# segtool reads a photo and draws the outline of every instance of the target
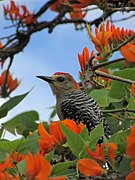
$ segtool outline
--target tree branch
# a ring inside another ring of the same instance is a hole
[[[92,70],[95,70],[102,67],[115,63],[121,61],[125,60],[125,58],[121,58],[117,59],[105,62],[95,65],[92,67]]]
[[[118,108],[120,109],[116,109],[106,110],[102,110],[103,113],[109,113],[122,112],[127,112],[125,111],[130,112],[131,112],[135,113],[135,109],[131,109],[123,108]]]
[[[127,44],[127,43],[131,41],[135,38],[135,34],[132,36],[131,36],[127,39],[121,43],[116,47],[111,50],[104,55],[104,58],[108,57],[111,53],[112,54],[117,51],[123,46]]]
[[[13,57],[14,56],[10,57],[10,61],[7,68],[5,76],[4,83],[2,89],[2,97],[7,97],[7,91],[6,86],[7,84],[9,71],[13,61]]]
[[[123,42],[121,43],[116,47],[109,51],[104,54],[104,58],[108,58],[106,57],[110,56],[110,54],[112,54],[117,51],[123,46],[127,44],[127,43],[131,41],[135,38],[135,34],[132,36],[131,36]],[[97,56],[100,56],[100,53],[95,54],[94,56],[90,57],[90,58],[86,64],[86,71],[88,67],[89,68],[93,70],[98,69],[96,67],[94,68],[92,64],[93,59]],[[112,61],[111,61],[112,64],[114,62]],[[105,62],[108,64],[109,62]],[[99,66],[98,64],[97,67]]]
[[[108,18],[108,15],[109,17],[112,13],[113,15],[113,12],[105,11],[101,16],[92,21],[88,21],[83,19],[65,19],[59,22],[61,24],[76,23],[86,24],[84,25],[89,24],[90,26],[95,25],[97,27],[98,27],[100,23],[104,20]]]
[[[127,12],[131,11],[135,11],[135,7],[120,7],[108,8],[107,6],[107,10],[110,11],[114,12],[119,11],[123,11],[121,12],[127,11]]]
[[[9,44],[7,42],[3,49],[1,47],[0,52],[0,57],[1,61],[3,61],[7,58],[13,56],[18,53],[22,51],[27,45],[29,42],[30,38],[32,34],[47,28],[49,29],[49,33],[51,33],[56,26],[59,25],[69,23],[73,23],[77,22],[83,24],[89,23],[90,25],[94,25],[94,23],[97,27],[101,22],[103,20],[104,20],[114,12],[110,11],[105,11],[102,16],[90,22],[83,20],[80,19],[76,20],[63,19],[64,15],[68,12],[71,11],[71,8],[65,6],[62,10],[53,20],[49,21],[40,22],[35,22],[27,27],[25,27],[25,29],[28,28],[28,30],[25,30],[17,31],[16,35]],[[55,0],[50,0],[34,15],[34,19],[36,16],[36,18],[40,16],[55,2],[57,1]],[[110,54],[117,50],[118,49],[114,49],[115,50],[108,53]],[[107,57],[108,55],[108,54],[106,55]],[[10,47],[9,45],[10,43]]]
[[[114,20],[111,22],[119,22],[127,20],[131,18],[135,17],[135,14],[134,14],[130,16],[125,18]]]
[[[134,84],[135,84],[135,81],[129,80],[131,79],[126,79],[121,77],[110,74],[107,74],[107,73],[96,70],[95,69],[95,74],[98,76],[109,78],[115,80],[120,81],[125,83]]]
[[[44,4],[39,11],[35,14],[34,14],[33,18],[37,18],[43,14],[51,5],[57,1],[58,0],[52,0],[48,1],[46,4],[45,2],[45,6]]]

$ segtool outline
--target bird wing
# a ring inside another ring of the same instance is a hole
[[[106,120],[103,115],[103,114],[95,100],[90,97],[82,91],[77,91],[73,93],[71,93],[69,94],[64,97],[61,103],[61,109],[62,115],[64,119],[68,118],[73,120],[78,123],[78,122],[82,121],[87,127],[89,132],[94,128],[102,121],[104,126],[105,132],[106,137],[108,137],[108,134],[110,134],[110,129]]]

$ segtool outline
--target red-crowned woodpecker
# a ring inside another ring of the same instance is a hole
[[[73,120],[77,123],[81,121],[87,126],[89,132],[98,125],[102,120],[103,122],[104,128],[104,132],[106,137],[109,138],[110,133],[110,129],[108,125],[107,121],[104,117],[103,114],[95,100],[90,97],[84,92],[80,89],[79,85],[73,78],[70,74],[61,72],[58,72],[51,76],[52,77],[46,76],[36,76],[39,78],[43,80],[48,82],[51,88],[54,95],[56,95],[56,109],[58,117],[62,120],[67,118]]]

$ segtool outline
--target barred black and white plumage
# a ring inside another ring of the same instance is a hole
[[[56,96],[56,108],[58,116],[61,119],[59,120],[68,119],[66,118],[71,119],[78,123],[78,122],[82,121],[87,127],[89,131],[89,132],[94,128],[102,121],[103,121],[104,128],[104,132],[106,137],[109,138],[110,133],[110,129],[108,125],[107,121],[104,117],[103,114],[98,105],[95,101],[84,92],[80,90],[79,84],[76,82],[70,74],[61,72],[58,72],[56,73],[50,77],[46,76],[39,76],[37,77],[48,82],[52,90],[52,91]]]
[[[57,101],[59,104],[60,105],[55,107],[60,107],[60,111],[58,108],[57,112],[60,119],[66,119],[66,118],[74,120],[76,122],[82,121],[87,127],[89,132],[98,125],[103,120],[104,130],[106,138],[109,138],[110,133],[110,129],[106,120],[103,115],[103,114],[95,100],[90,97],[85,93],[83,91],[79,90],[68,94],[63,97],[60,101]]]

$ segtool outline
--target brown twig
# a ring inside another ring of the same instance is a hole
[[[50,24],[49,31],[47,32],[51,33],[56,25],[58,25],[61,21],[64,16],[68,11],[69,13],[71,9],[70,8],[65,6],[65,8],[63,8],[63,9],[57,17],[56,15],[56,19],[55,17],[53,21],[52,20]]]
[[[95,69],[95,74],[98,76],[109,78],[115,80],[120,81],[125,83],[134,84],[135,84],[135,81],[128,79],[127,79],[117,76],[103,72],[96,70]]]
[[[109,10],[113,12],[120,11],[124,12],[125,11],[129,12],[130,11],[135,11],[135,7],[117,7],[113,8],[107,8],[108,12]]]
[[[121,61],[125,60],[125,58],[121,58],[117,59],[105,62],[98,64],[92,67],[92,70],[95,70],[102,67],[115,63]]]
[[[127,39],[114,48],[108,52],[106,54],[105,52],[104,58],[109,57],[107,56],[111,56],[109,55],[112,54],[117,51],[123,46],[127,44],[127,43],[131,41],[135,38],[135,34],[131,36]]]
[[[112,13],[113,15],[113,12],[105,11],[101,16],[92,21],[88,21],[83,19],[65,19],[59,22],[61,24],[77,23],[86,24],[84,25],[89,24],[90,26],[95,25],[97,27],[98,27],[100,23],[104,20],[108,18],[108,15],[109,17]]]
[[[119,109],[114,109],[106,110],[102,110],[103,113],[109,113],[122,112],[127,112],[125,111],[130,112],[131,112],[135,113],[135,109],[121,108],[117,108]]]
[[[6,86],[7,84],[9,71],[13,61],[13,56],[11,56],[10,59],[6,72],[4,82],[2,89],[2,97],[7,97],[7,95],[6,92],[7,94],[6,90]]]
[[[39,11],[35,14],[34,14],[33,18],[36,18],[42,15],[51,5],[57,1],[58,0],[52,0],[48,1],[46,4],[45,2],[45,6],[44,4]]]
[[[135,14],[134,14],[130,16],[125,18],[114,20],[113,19],[113,24],[115,22],[119,22],[131,19],[131,18],[135,17]]]

